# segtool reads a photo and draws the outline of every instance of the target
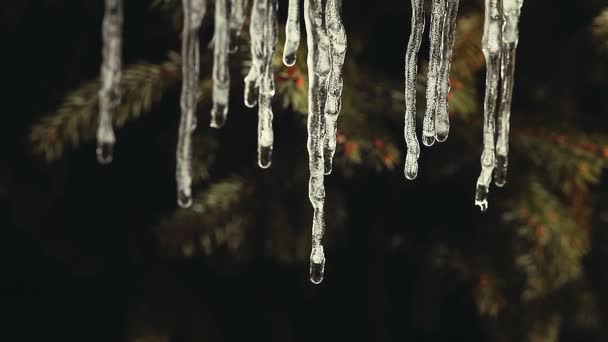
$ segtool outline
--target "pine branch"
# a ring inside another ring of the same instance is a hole
[[[215,248],[225,246],[236,255],[243,243],[246,229],[244,228],[249,220],[249,215],[238,208],[253,191],[253,188],[242,178],[234,176],[212,184],[204,191],[200,191],[193,201],[193,206],[189,209],[176,210],[173,214],[162,221],[157,229],[161,245],[172,255],[179,254],[190,257],[196,254],[210,255]]]
[[[67,94],[56,112],[48,116],[32,128],[30,139],[35,154],[44,156],[48,162],[61,158],[67,148],[77,148],[82,142],[94,139],[96,133],[99,80],[87,82],[77,89]],[[119,128],[124,126],[126,122],[138,119],[142,114],[150,110],[154,104],[158,103],[169,88],[176,84],[181,78],[180,66],[182,59],[175,53],[170,53],[168,60],[160,64],[140,63],[129,66],[123,72],[121,83],[122,101],[114,116],[114,125]]]

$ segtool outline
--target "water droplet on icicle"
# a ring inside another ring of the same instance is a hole
[[[228,107],[222,104],[218,103],[216,103],[215,105],[214,103],[211,113],[211,121],[210,126],[214,128],[220,128],[224,126],[226,120],[228,109]]]
[[[272,155],[273,147],[271,146],[261,146],[259,147],[258,156],[258,164],[261,168],[266,169],[270,167],[272,162]]]
[[[487,187],[482,185],[478,185],[476,189],[475,201],[475,205],[479,207],[481,211],[481,212],[485,212],[488,208],[488,200],[487,202],[488,189]]]
[[[320,284],[323,280],[324,276],[325,260],[323,246],[321,245],[314,247],[311,253],[310,260],[310,280],[315,284]]]
[[[245,95],[244,97],[245,101],[245,105],[249,108],[253,108],[257,105],[259,94],[259,88],[257,84],[257,81],[246,81],[245,86]]]
[[[191,194],[189,190],[187,191],[183,189],[182,189],[178,191],[177,200],[178,205],[182,208],[187,208],[191,207],[193,202]]]
[[[496,167],[494,173],[495,180],[495,184],[499,187],[503,187],[506,183],[508,168],[508,161],[507,157],[497,154],[496,157]]]
[[[110,142],[100,142],[96,150],[98,162],[105,165],[111,163],[113,159],[113,154],[114,144]]]
[[[429,147],[435,144],[435,135],[433,131],[432,135],[423,135],[422,141],[425,146]]]

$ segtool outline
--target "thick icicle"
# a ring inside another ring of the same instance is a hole
[[[297,55],[297,51],[299,47],[300,41],[300,31],[299,8],[299,4],[300,0],[289,0],[288,15],[287,19],[285,33],[286,31],[286,37],[284,49],[283,54],[283,63],[287,66],[293,66],[296,62]]]
[[[442,40],[442,50],[443,58],[439,73],[438,94],[438,106],[435,115],[435,139],[439,142],[444,142],[448,137],[450,127],[448,105],[448,96],[450,89],[450,74],[452,57],[455,38],[456,21],[459,4],[459,0],[447,0],[446,7],[446,13],[443,27]]]
[[[178,203],[179,207],[188,207],[192,204],[191,189],[191,156],[192,152],[191,141],[191,136],[192,132],[196,126],[195,117],[195,112],[197,103],[199,76],[199,32],[203,17],[205,13],[206,5],[206,0],[183,0],[183,7],[184,15],[182,37],[182,89],[180,105],[181,105],[181,114],[176,155],[176,175]]]
[[[482,49],[485,56],[487,72],[486,75],[486,88],[484,106],[483,137],[483,152],[481,158],[481,173],[477,181],[477,187],[475,197],[475,203],[483,211],[487,210],[488,204],[487,199],[493,171],[495,166],[495,116],[500,73],[502,25],[502,0],[485,0],[485,16],[484,31],[482,43]]]
[[[418,53],[421,43],[425,25],[425,21],[424,0],[411,0],[412,6],[411,33],[407,49],[405,60],[405,101],[406,105],[405,116],[405,124],[404,133],[407,146],[407,152],[405,164],[405,177],[411,180],[416,178],[418,171],[418,160],[420,152],[419,144],[416,135],[416,85],[418,62]]]
[[[498,111],[497,130],[496,159],[495,184],[500,187],[504,186],[506,182],[508,163],[510,119],[513,90],[516,53],[519,36],[519,32],[518,28],[523,0],[503,0],[504,20],[502,34],[502,50],[501,73],[502,82],[501,95],[501,100]]]
[[[347,39],[341,16],[342,4],[342,0],[328,0],[326,7],[326,28],[330,43],[330,54],[331,70],[327,85],[327,97],[324,110],[325,126],[324,157],[324,167],[326,175],[332,173],[332,162],[336,147],[337,121],[341,108],[341,98],[343,87],[343,68],[347,45]]]
[[[440,70],[443,63],[442,45],[443,43],[442,31],[443,31],[446,13],[446,0],[433,0],[431,20],[430,31],[430,56],[427,80],[427,102],[426,111],[423,122],[423,126],[422,141],[424,145],[429,146],[433,145],[435,141],[435,115],[438,105],[438,87],[440,79]]]
[[[278,0],[268,0],[263,37],[265,51],[264,56],[263,69],[259,84],[258,131],[258,163],[261,168],[267,168],[271,165],[274,136],[272,124],[273,119],[272,102],[275,92],[273,61],[276,49],[278,29],[278,21],[277,17],[278,5]]]
[[[112,114],[120,102],[120,83],[122,62],[123,0],[106,0],[102,31],[103,45],[103,51],[101,73],[101,87],[98,94],[99,98],[99,120],[97,134],[97,157],[99,162],[103,164],[111,163],[113,156],[113,148],[115,141],[115,136],[112,125]]]
[[[238,51],[238,41],[240,36],[241,30],[245,20],[246,16],[245,12],[247,5],[247,0],[230,0],[230,53],[234,53]]]
[[[250,28],[251,46],[251,56],[252,64],[250,69],[244,80],[245,84],[244,89],[244,100],[246,107],[253,108],[257,103],[259,95],[259,83],[263,70],[266,50],[265,47],[265,43],[263,38],[266,19],[266,9],[268,5],[268,0],[253,0]]]
[[[229,13],[228,9],[229,5],[228,0],[215,0],[214,52],[213,79],[213,90],[212,99],[213,105],[211,113],[211,127],[218,128],[222,127],[225,123],[228,113],[230,82],[229,57],[230,43],[230,30]]]
[[[324,111],[327,95],[326,85],[330,73],[331,67],[329,52],[330,48],[330,42],[324,28],[324,19],[323,0],[304,0],[305,23],[307,31],[309,90],[308,137],[307,145],[309,156],[310,179],[309,184],[309,198],[314,210],[312,229],[312,251],[310,257],[310,278],[313,283],[318,284],[323,280],[325,263],[324,251],[322,241],[325,227],[324,214],[325,191],[324,184],[324,158],[323,153],[324,131]]]

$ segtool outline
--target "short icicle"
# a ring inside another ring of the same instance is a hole
[[[309,156],[310,179],[309,184],[309,198],[314,210],[312,229],[312,249],[310,257],[310,278],[313,283],[318,284],[324,279],[325,258],[322,240],[325,228],[324,211],[325,194],[324,181],[324,155],[323,151],[324,133],[324,111],[327,95],[326,85],[330,73],[331,67],[329,52],[330,48],[330,42],[323,26],[324,18],[323,0],[305,0],[304,5],[305,20],[307,35],[308,56],[307,61],[308,66],[309,88],[308,136],[307,145]]]
[[[270,167],[272,161],[273,141],[274,143],[272,102],[275,92],[273,60],[275,54],[278,32],[278,21],[277,17],[278,5],[278,0],[267,0],[266,17],[264,28],[263,38],[265,51],[263,65],[263,69],[259,84],[258,124],[258,165],[262,168],[266,168]]]
[[[425,25],[425,21],[424,0],[411,0],[412,8],[411,31],[405,59],[405,102],[406,106],[405,113],[405,122],[404,133],[407,146],[407,150],[404,173],[407,179],[412,180],[417,177],[418,169],[418,160],[420,153],[420,148],[416,133],[416,88],[418,64],[418,54],[421,43]]]
[[[502,82],[501,95],[501,100],[499,105],[497,125],[496,162],[495,180],[495,184],[500,187],[506,184],[508,164],[509,138],[511,107],[513,93],[516,53],[519,37],[519,20],[523,4],[523,0],[503,0],[504,19],[502,37],[502,50],[501,73]]]
[[[101,73],[101,87],[98,94],[99,98],[99,119],[97,133],[97,159],[102,164],[107,164],[111,162],[113,158],[113,151],[115,140],[115,135],[113,129],[112,118],[113,114],[120,102],[120,83],[122,67],[123,2],[123,0],[105,0],[105,13],[102,26],[103,49]]]
[[[229,7],[229,0],[215,0],[214,52],[213,79],[213,89],[212,100],[213,104],[211,112],[211,127],[220,128],[225,124],[228,113],[230,82],[229,57],[230,43],[230,23],[228,7]]]
[[[481,158],[481,173],[477,181],[477,186],[475,196],[475,205],[479,206],[482,212],[487,210],[488,206],[487,198],[494,168],[495,168],[495,124],[496,108],[499,83],[502,40],[502,0],[485,0],[485,18],[482,48],[486,61],[486,88],[484,104],[483,137],[483,152]]]
[[[438,90],[438,105],[435,115],[435,139],[439,142],[443,142],[447,140],[449,133],[450,126],[448,104],[448,96],[450,89],[450,74],[455,38],[456,22],[459,4],[459,0],[447,0],[446,6],[447,6],[443,28],[442,41],[442,50],[443,58],[439,73],[439,82],[437,86]]]
[[[177,201],[179,206],[184,208],[190,207],[192,203],[191,186],[192,181],[191,172],[191,160],[192,156],[191,135],[195,124],[195,113],[197,102],[199,75],[199,32],[203,17],[205,13],[206,5],[206,0],[182,0],[184,15],[182,37],[182,88],[180,104],[181,108],[181,116],[179,128],[176,156],[176,167]]]
[[[440,71],[443,61],[442,47],[443,43],[442,31],[443,31],[446,13],[446,0],[432,0],[432,9],[430,31],[430,55],[427,80],[427,90],[426,94],[427,100],[426,110],[423,122],[422,142],[426,146],[430,146],[434,145],[436,133],[435,128],[436,112],[438,105],[438,87],[440,80]]]
[[[300,0],[289,0],[288,6],[288,14],[285,32],[286,33],[285,44],[283,52],[283,63],[287,66],[292,66],[296,63],[297,55],[301,37],[300,30],[299,10]]]
[[[266,19],[266,9],[268,5],[268,0],[253,0],[252,10],[250,22],[251,52],[251,67],[244,80],[244,102],[247,107],[251,108],[255,107],[258,101],[259,93],[259,83],[263,70],[266,50],[265,43],[263,38]]]
[[[331,69],[327,85],[327,97],[324,110],[325,126],[324,157],[324,167],[326,176],[332,172],[332,167],[333,157],[336,150],[337,122],[341,107],[341,99],[343,87],[343,67],[345,59],[347,44],[347,38],[341,16],[342,6],[342,0],[328,0],[326,7],[326,28],[330,43],[330,55]]]

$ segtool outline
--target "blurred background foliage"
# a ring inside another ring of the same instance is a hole
[[[243,33],[240,52],[231,57],[232,80],[231,112],[225,129],[209,129],[212,18],[208,14],[202,32],[201,95],[194,141],[195,201],[191,209],[177,209],[175,202],[174,161],[179,109],[181,9],[179,0],[126,0],[123,101],[114,120],[118,133],[115,161],[105,168],[96,164],[94,149],[103,1],[20,0],[0,3],[1,67],[4,121],[0,126],[0,225],[8,229],[2,241],[6,311],[15,323],[0,332],[24,341],[40,339],[150,342],[267,340],[442,341],[449,339],[476,341],[605,341],[608,337],[608,274],[604,265],[608,255],[608,185],[606,171],[608,155],[608,4],[603,0],[575,1],[526,1],[523,11],[512,124],[510,173],[507,188],[491,191],[489,212],[481,215],[472,203],[481,150],[481,108],[485,70],[480,46],[483,22],[481,1],[462,0],[459,15],[449,97],[452,128],[449,142],[422,150],[420,177],[413,183],[403,179],[403,59],[409,33],[410,10],[408,1],[376,0],[371,8],[364,0],[345,0],[344,15],[349,41],[335,171],[327,180],[326,281],[314,287],[307,278],[312,213],[307,194],[306,110],[307,82],[304,45],[296,67],[285,68],[276,54],[275,153],[272,168],[263,171],[256,166],[256,111],[243,107],[241,78],[249,68],[248,35]],[[428,40],[421,49],[420,96],[424,96]],[[283,22],[287,5],[280,1]]]

